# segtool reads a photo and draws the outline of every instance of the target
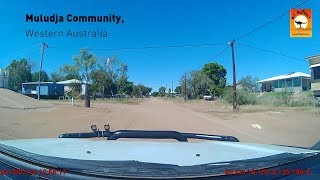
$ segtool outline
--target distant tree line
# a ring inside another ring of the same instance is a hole
[[[211,95],[215,97],[219,97],[223,95],[226,85],[226,75],[227,71],[223,66],[217,63],[209,63],[205,64],[201,70],[194,70],[190,72],[184,74],[180,79],[180,85],[174,88],[174,93],[182,98],[185,94],[190,99],[201,98],[205,95]],[[162,97],[167,96],[171,96],[171,89],[168,90],[168,93],[166,93],[166,88],[163,86],[161,86],[158,91],[151,94],[153,96],[158,96]]]
[[[188,99],[192,99],[203,98],[204,95],[210,95],[215,98],[219,97],[224,99],[228,101],[228,102],[232,102],[232,86],[226,86],[226,76],[227,72],[225,68],[221,65],[215,62],[213,62],[204,65],[201,70],[194,70],[190,72],[183,74],[180,79],[180,85],[175,88],[175,93],[182,97],[186,95]],[[259,78],[254,78],[250,76],[246,76],[241,79],[238,83],[239,87],[237,87],[238,95],[238,99],[239,103],[247,104],[248,102],[252,103],[255,99],[251,97],[251,93],[259,91],[259,88],[256,82]],[[166,93],[166,88],[162,85],[157,92],[153,92],[151,96],[158,96],[162,97],[171,95],[168,93]],[[170,88],[168,92],[172,92]]]

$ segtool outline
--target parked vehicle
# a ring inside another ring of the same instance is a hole
[[[205,100],[210,100],[208,101],[213,100],[212,96],[210,95],[204,95],[203,98]]]

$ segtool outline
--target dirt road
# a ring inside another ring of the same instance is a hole
[[[91,124],[96,124],[102,129],[104,124],[110,123],[112,130],[125,129],[168,130],[174,130],[186,132],[193,132],[214,134],[229,135],[235,136],[243,142],[247,142],[291,145],[308,147],[316,143],[320,138],[320,119],[318,114],[299,112],[288,110],[248,113],[237,113],[224,109],[219,108],[214,102],[176,103],[171,101],[154,98],[150,98],[139,104],[101,103],[92,102],[92,108],[87,108],[75,106],[68,104],[58,104],[51,108],[44,108],[37,110],[0,110],[0,139],[30,138],[55,137],[62,133],[69,132],[89,132]],[[252,128],[250,124],[259,124],[263,129]]]

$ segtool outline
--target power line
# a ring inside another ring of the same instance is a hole
[[[217,58],[225,52],[230,46],[227,46],[223,49],[217,54],[210,59],[207,63],[208,63],[213,60]],[[199,66],[199,67],[194,70],[196,70],[200,69],[203,65]]]
[[[176,45],[156,46],[135,47],[115,48],[88,48],[88,50],[105,51],[110,51],[129,50],[139,50],[152,49],[171,48],[176,48],[193,47],[212,46],[216,46],[223,45],[226,43],[204,43],[200,44],[190,44]],[[264,24],[233,40],[234,41],[241,39],[265,27],[279,19],[290,12],[291,11],[286,11],[269,21]],[[285,55],[267,50],[257,48],[254,49],[260,50],[279,55],[293,59],[300,60],[301,62],[301,59],[296,58]],[[223,52],[229,48],[229,46],[228,46],[224,49],[214,57],[211,59],[214,59],[221,55]],[[304,4],[308,2],[310,0],[306,0],[301,3],[295,6],[295,8],[299,7]],[[57,48],[53,46],[52,46],[49,48]],[[76,50],[82,50],[80,49],[73,49]],[[254,48],[255,47],[249,46],[252,48]],[[244,46],[247,46],[245,45],[241,44]]]
[[[108,50],[108,51],[127,50],[137,50],[152,49],[171,48],[175,48],[194,47],[213,46],[217,46],[226,44],[224,43],[203,43],[201,44],[192,44],[174,45],[156,46],[135,47],[116,48],[88,48],[88,50],[104,51]],[[269,21],[262,25],[243,35],[235,39],[236,40],[238,40],[250,35],[251,34],[265,27],[289,13],[289,11],[286,11]],[[304,4],[308,2],[310,0],[306,0],[301,3],[295,6],[295,8],[299,7]],[[50,46],[52,47],[47,47],[50,48],[56,48],[58,47]],[[34,46],[39,44],[41,42],[37,42],[39,43],[32,45]],[[26,50],[21,50],[24,51],[29,49],[24,49]],[[79,49],[73,49],[76,50],[81,50]],[[33,46],[29,47],[32,48],[32,47]]]
[[[38,42],[20,51],[13,53],[12,54],[7,56],[6,59],[9,58],[13,58],[13,59],[17,58],[22,55],[24,55],[28,53],[30,53],[36,49],[33,49],[33,48],[41,43],[42,42]],[[31,53],[34,54],[34,53],[35,52]]]
[[[267,52],[273,54],[274,54],[285,57],[299,61],[306,62],[307,62],[307,61],[303,59],[290,56],[276,52],[269,50],[264,49],[252,46],[239,43],[236,43],[239,45],[245,47],[251,48],[253,49],[262,51]]]
[[[154,49],[171,48],[177,48],[194,47],[212,46],[217,46],[227,44],[225,43],[203,43],[201,44],[192,44],[174,45],[156,46],[152,46],[138,47],[134,47],[116,48],[88,48],[88,50],[104,51],[108,50],[109,51],[126,50],[137,50]],[[57,48],[54,46],[52,46],[48,48]],[[82,50],[80,49],[73,49],[76,50]]]
[[[36,45],[37,46],[42,42],[38,42],[34,44],[29,47],[15,53],[12,55],[16,55],[23,54],[31,50],[31,49],[35,50],[33,49]]]
[[[278,16],[269,21],[262,25],[256,28],[241,36],[235,39],[236,40],[238,40],[250,35],[251,34],[265,27],[279,19],[290,12],[290,10],[288,11],[286,11],[281,14]],[[310,0],[307,0],[303,1],[303,2],[299,4],[294,7],[295,8],[299,7],[309,1]]]

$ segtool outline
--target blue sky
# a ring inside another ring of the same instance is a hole
[[[50,73],[57,70],[60,65],[73,63],[72,56],[78,54],[80,49],[84,47],[93,48],[117,48],[212,43],[228,42],[250,31],[300,3],[303,0],[271,0],[267,1],[245,0],[241,1],[231,0],[218,1],[210,0],[187,0],[183,1],[161,0],[138,0],[134,1],[126,0],[77,1],[73,0],[39,1],[31,0],[25,1],[12,0],[3,2],[0,8],[0,37],[1,41],[0,68],[6,67],[12,59],[26,58],[30,59],[38,64],[40,59],[40,42],[45,41],[51,48],[47,49],[42,69]],[[211,46],[176,48],[110,51],[101,51],[93,50],[97,57],[117,55],[121,61],[128,64],[130,80],[136,83],[141,83],[150,86],[156,91],[161,85],[170,87],[173,81],[175,87],[183,73],[197,68],[208,62],[228,44],[217,46]],[[320,39],[319,32],[320,2],[316,0],[311,0],[302,6],[302,8],[311,8],[313,12],[313,38],[289,38],[289,14],[263,29],[240,40],[239,43],[245,44],[274,51],[302,59],[308,56],[320,53],[319,43]],[[252,75],[260,79],[296,71],[309,73],[308,63],[302,62],[240,46],[236,46],[235,51],[237,74],[238,79],[247,75]],[[83,23],[74,24],[66,22],[57,24],[45,23],[25,23],[25,17],[27,13],[48,15],[57,14],[64,16],[68,14],[79,15],[102,15],[115,14],[120,15],[125,19],[125,24]],[[74,31],[94,29],[107,31],[109,38],[26,38],[25,29],[49,30],[61,30],[65,31],[69,28]],[[227,83],[232,83],[231,49],[229,49],[213,61],[222,64],[227,70]]]

